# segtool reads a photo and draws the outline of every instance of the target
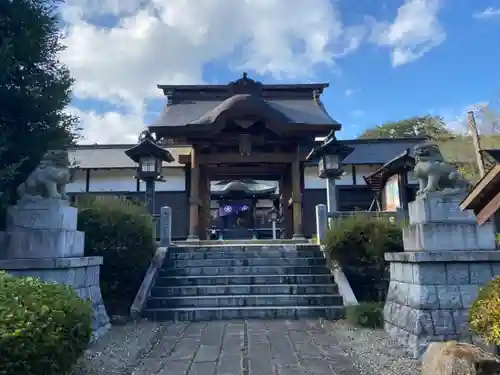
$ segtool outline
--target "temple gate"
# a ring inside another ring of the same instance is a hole
[[[242,78],[225,85],[159,86],[169,99],[162,116],[148,129],[167,145],[190,145],[193,149],[188,157],[180,157],[179,162],[188,166],[190,184],[189,235],[188,240],[206,239],[210,223],[211,181],[232,180],[259,180],[278,181],[282,211],[284,238],[303,238],[302,219],[302,198],[304,187],[304,164],[307,154],[313,146],[315,138],[325,136],[332,130],[340,130],[341,125],[330,117],[320,101],[320,95],[329,84],[266,85],[250,79],[245,72]]]

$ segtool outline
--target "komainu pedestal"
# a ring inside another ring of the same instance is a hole
[[[81,298],[91,300],[93,309],[92,326],[94,339],[104,334],[111,326],[102,299],[99,281],[99,270],[103,261],[102,257],[84,257],[84,233],[77,231],[78,210],[70,206],[65,189],[72,176],[67,150],[50,150],[45,153],[40,163],[17,189],[20,199],[16,205],[8,208],[5,232],[0,232],[0,270],[5,270],[16,277],[26,276],[38,278],[45,282],[55,282],[71,286]]]
[[[19,201],[17,205],[8,208],[6,230],[0,233],[0,268],[15,276],[26,276],[39,278],[45,282],[55,282],[72,286],[80,297],[91,300],[93,308],[93,314],[92,325],[94,338],[101,336],[109,329],[110,323],[102,299],[99,283],[99,274],[102,257],[84,257],[84,233],[77,231],[77,209],[70,206],[67,200],[59,199],[45,199],[27,198]]]
[[[462,211],[459,206],[460,202],[465,198],[465,193],[445,194],[436,191],[422,198],[418,198],[409,204],[409,226],[403,230],[404,251],[432,251],[495,250],[496,246],[495,239],[495,228],[493,223],[487,222],[479,227],[473,212],[468,210]]]
[[[4,249],[0,255],[4,259],[35,259],[57,257],[82,257],[84,252],[84,233],[77,230],[78,209],[70,206],[67,200],[55,199],[26,199],[20,201],[14,206],[8,208],[7,213],[6,230],[3,234]]]
[[[437,341],[457,340],[471,342],[475,340],[468,328],[467,320],[469,308],[476,297],[479,289],[495,276],[500,275],[500,251],[496,250],[493,225],[489,222],[479,227],[472,212],[459,210],[459,204],[466,194],[446,194],[435,192],[419,198],[409,204],[409,227],[403,229],[405,253],[387,253],[385,257],[390,264],[390,284],[384,310],[385,329],[391,336],[410,348],[417,359],[422,355],[430,342]]]

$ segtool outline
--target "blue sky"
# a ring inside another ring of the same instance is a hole
[[[297,0],[250,0],[244,7],[237,0],[153,0],[149,1],[129,0],[70,0],[63,10],[66,26],[68,48],[61,57],[76,77],[75,96],[71,110],[81,118],[87,142],[121,142],[130,140],[157,115],[164,103],[155,84],[225,83],[239,77],[244,69],[253,78],[268,83],[328,82],[330,86],[322,98],[331,116],[343,124],[341,138],[354,138],[366,128],[389,121],[430,113],[440,115],[451,121],[461,117],[469,107],[479,103],[498,101],[500,90],[500,52],[495,41],[500,35],[500,0],[389,0],[385,1],[311,0],[307,5]]]

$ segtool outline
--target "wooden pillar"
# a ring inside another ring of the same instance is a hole
[[[200,239],[207,239],[207,229],[211,218],[210,209],[211,198],[210,191],[210,184],[208,175],[207,170],[205,165],[201,165],[199,168],[199,186],[200,206],[199,229],[199,235]]]
[[[297,152],[297,159],[293,162],[291,167],[292,171],[292,191],[293,213],[293,239],[300,239],[304,238],[303,232],[302,219],[302,200],[301,177],[301,163],[299,158],[299,154]]]
[[[197,151],[195,147],[193,147],[191,154],[190,198],[189,203],[190,203],[189,228],[189,235],[187,239],[192,241],[195,240],[199,240],[198,232],[199,224],[199,206],[200,202],[199,195],[199,182],[200,174],[199,167],[197,159]]]
[[[283,224],[284,238],[292,238],[293,234],[293,215],[288,203],[292,195],[292,186],[290,166],[287,166],[283,174],[282,178],[280,182],[280,193],[282,197],[283,220]]]

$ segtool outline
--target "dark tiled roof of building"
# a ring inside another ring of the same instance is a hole
[[[290,122],[302,124],[339,124],[335,120],[331,118],[324,108],[311,95],[311,99],[265,99],[270,107],[278,111],[291,120]],[[187,124],[194,123],[215,108],[223,103],[223,100],[217,100],[203,101],[186,101],[176,104],[167,104],[159,118],[151,124],[152,127],[159,126],[182,126]]]
[[[382,139],[369,139],[343,140],[339,141],[355,149],[344,161],[344,164],[378,164],[382,165],[393,159],[404,152],[406,150],[426,140],[426,138],[386,138]]]
[[[305,124],[338,125],[338,123],[329,116],[319,99],[323,91],[329,85],[324,83],[310,84],[287,84],[273,85],[263,84],[248,78],[247,74],[243,73],[243,77],[226,85],[210,85],[158,86],[169,99],[160,117],[150,127],[165,126],[182,126],[197,122],[219,106],[224,107],[224,103],[232,104],[232,98],[250,94],[256,100],[260,100],[274,110],[280,113],[292,123]]]
[[[495,163],[500,163],[500,149],[484,149],[483,148],[482,153],[487,155],[491,160],[497,162]]]
[[[252,180],[248,181],[234,180],[226,180],[224,181],[219,181],[211,186],[211,193],[216,194],[224,195],[228,193],[236,191],[240,191],[244,192],[248,194],[257,194],[276,193],[276,186]]]

